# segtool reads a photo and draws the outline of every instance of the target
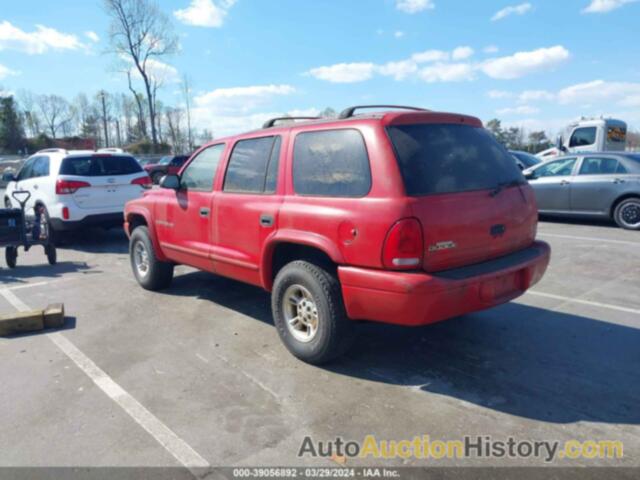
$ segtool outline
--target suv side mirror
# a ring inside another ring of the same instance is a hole
[[[15,173],[11,171],[5,171],[2,176],[2,180],[7,183],[16,181],[17,178],[16,177]]]
[[[171,174],[167,174],[160,179],[159,186],[162,188],[171,189],[176,191],[180,189],[180,178],[176,175]]]
[[[530,180],[536,179],[537,177],[534,171],[528,171],[530,172],[525,172],[524,175],[525,179]]]

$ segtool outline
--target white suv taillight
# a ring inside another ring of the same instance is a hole
[[[417,268],[422,264],[424,247],[422,227],[419,221],[414,218],[408,218],[397,221],[391,228],[388,233],[383,246],[382,261],[385,268],[397,270],[409,270]]]
[[[66,180],[58,179],[56,183],[56,194],[59,195],[71,194],[75,193],[79,189],[89,187],[91,187],[91,184],[87,182],[71,180]]]
[[[140,187],[144,188],[148,188],[147,189],[152,187],[152,183],[151,178],[147,175],[131,180],[131,184],[142,186]]]

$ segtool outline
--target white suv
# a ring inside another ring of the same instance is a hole
[[[27,159],[17,175],[5,174],[5,179],[8,183],[5,191],[4,206],[10,208],[17,208],[20,204],[11,196],[15,190],[27,190],[32,194],[26,206],[28,211],[39,206],[49,221],[50,228],[56,231],[63,231],[88,226],[109,226],[122,225],[124,206],[130,200],[140,197],[144,189],[151,188],[151,180],[133,156],[125,154],[88,151],[68,151],[61,149],[47,149],[38,152]]]

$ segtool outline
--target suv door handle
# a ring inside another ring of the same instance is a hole
[[[208,217],[210,213],[210,209],[206,207],[201,207],[199,211],[199,215],[204,218]]]
[[[269,227],[273,226],[274,220],[272,215],[266,214],[261,214],[260,219],[260,225],[264,227]]]
[[[559,184],[562,186],[567,185],[571,184],[570,183],[570,182],[566,180],[562,180]]]
[[[615,184],[625,183],[625,180],[624,179],[616,178],[613,181],[614,185]]]

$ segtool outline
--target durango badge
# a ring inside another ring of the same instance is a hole
[[[428,251],[431,252],[443,250],[456,248],[457,246],[455,242],[453,241],[443,241],[431,245],[428,247]]]

